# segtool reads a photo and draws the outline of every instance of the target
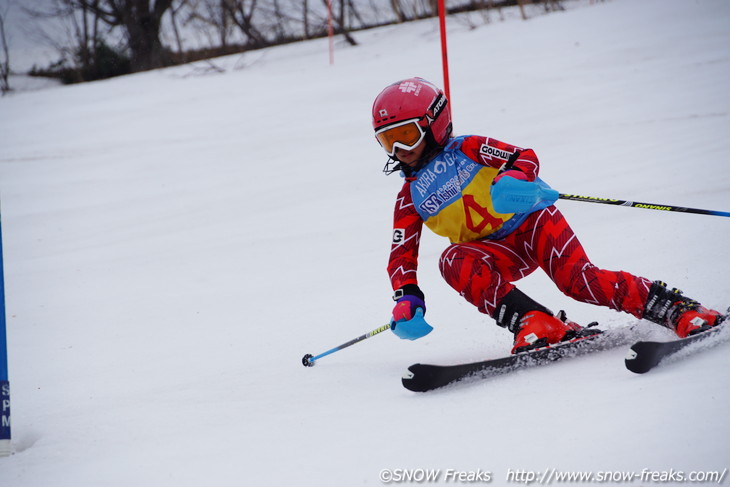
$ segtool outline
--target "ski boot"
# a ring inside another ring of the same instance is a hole
[[[706,331],[712,327],[719,325],[726,317],[717,311],[706,308],[696,301],[684,296],[681,291],[675,288],[669,289],[665,282],[655,281],[650,289],[644,311],[643,318],[673,330],[678,336],[682,338]]]
[[[563,310],[554,316],[551,311],[533,300],[516,288],[507,294],[495,311],[494,317],[498,325],[509,329],[515,336],[514,343],[511,353],[515,354],[580,337],[601,333],[599,330],[593,329],[589,330],[568,319]]]

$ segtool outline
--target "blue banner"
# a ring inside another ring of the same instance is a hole
[[[8,443],[11,437],[10,418],[10,391],[8,378],[7,342],[6,327],[5,297],[4,292],[4,278],[2,243],[2,236],[1,215],[0,217],[0,415],[0,450],[3,450],[3,443]],[[7,452],[0,452],[5,455]]]
[[[3,448],[2,441],[11,439],[10,412],[10,398],[9,381],[0,381],[0,406],[1,410],[0,423],[0,450]]]

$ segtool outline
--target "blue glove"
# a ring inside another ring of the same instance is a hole
[[[423,318],[426,310],[424,295],[418,286],[414,284],[409,284],[396,291],[394,298],[397,302],[393,310],[391,322],[391,329],[399,338],[414,340],[426,335],[433,329]]]
[[[431,332],[434,329],[423,319],[424,311],[422,308],[418,308],[415,313],[415,316],[409,320],[391,321],[391,330],[401,339],[415,340],[424,336]]]
[[[540,207],[544,208],[554,203],[559,197],[559,193],[540,180],[539,179],[533,182],[516,179],[505,172],[505,175],[494,182],[491,188],[491,196],[494,209],[500,213],[520,213],[527,212]]]

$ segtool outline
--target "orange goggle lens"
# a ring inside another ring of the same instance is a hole
[[[418,119],[412,119],[389,126],[376,131],[375,136],[388,155],[394,156],[396,148],[400,148],[406,150],[413,150],[423,139],[426,133],[418,123]]]

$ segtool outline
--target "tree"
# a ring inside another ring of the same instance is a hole
[[[4,11],[0,10],[0,46],[2,49],[2,58],[0,58],[0,93],[4,94],[10,90],[9,80],[10,68],[10,63],[9,50],[5,30],[4,23],[7,16],[7,8]]]
[[[185,0],[183,5],[187,7],[187,17],[186,24],[191,23],[195,24],[195,32],[203,34],[210,45],[218,44],[222,52],[226,52],[229,46],[232,27],[231,15],[229,11],[226,7],[228,0],[197,0],[193,2]]]
[[[131,55],[131,67],[133,71],[140,71],[162,67],[169,65],[171,61],[169,53],[160,40],[160,29],[163,16],[172,6],[176,0],[70,0],[77,9],[87,9],[97,14],[102,21],[113,27],[121,27],[124,31],[126,39]]]
[[[246,39],[247,47],[257,48],[269,45],[269,42],[254,21],[254,15],[257,9],[257,0],[224,0],[223,6],[233,22],[240,30]]]
[[[101,0],[89,0],[88,4],[82,4],[75,0],[51,0],[38,7],[23,7],[26,14],[36,21],[36,27],[42,38],[59,52],[61,59],[46,68],[33,68],[32,74],[59,78],[63,83],[71,83],[101,79],[131,73],[130,61],[125,52],[127,50],[117,42],[112,42],[111,27],[105,27],[97,10]],[[43,22],[51,21],[54,26],[51,34],[44,29]]]
[[[354,46],[358,45],[356,41],[349,32],[349,28],[347,27],[346,14],[347,7],[349,7],[351,12],[352,13],[357,16],[357,12],[351,2],[343,0],[338,1],[339,9],[339,16],[335,10],[336,6],[334,0],[330,0],[330,4],[332,11],[332,19],[335,26],[335,31],[342,34],[350,45]],[[324,5],[327,6],[328,0],[323,0]]]

